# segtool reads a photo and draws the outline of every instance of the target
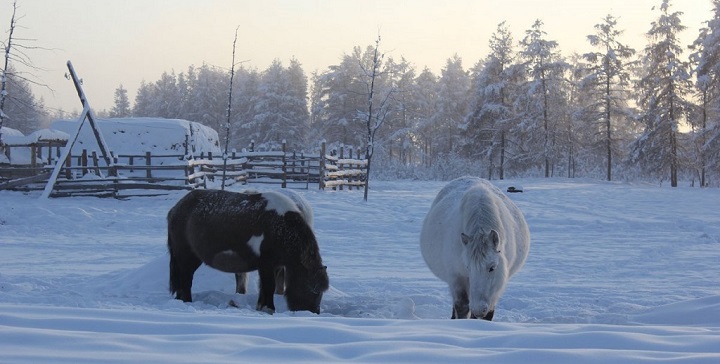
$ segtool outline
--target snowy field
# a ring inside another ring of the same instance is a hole
[[[281,295],[274,298],[279,312],[271,316],[254,310],[257,298],[256,275],[251,274],[251,291],[246,296],[234,294],[234,276],[202,267],[196,275],[193,304],[173,300],[167,290],[166,212],[184,193],[124,200],[88,198],[38,199],[39,194],[0,191],[0,363],[110,363],[131,362],[216,363],[355,362],[632,363],[655,362],[720,364],[720,189],[672,188],[652,185],[557,179],[526,179],[497,182],[503,190],[510,185],[523,186],[526,192],[509,195],[525,213],[532,235],[532,247],[525,267],[510,282],[497,307],[494,321],[450,320],[451,302],[446,285],[429,272],[420,254],[418,239],[422,221],[442,182],[373,182],[368,203],[362,202],[362,191],[299,191],[314,207],[316,233],[332,286],[323,299],[320,316],[305,312],[290,313]],[[240,307],[227,305],[233,299]]]

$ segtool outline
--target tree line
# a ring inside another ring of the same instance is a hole
[[[406,58],[377,57],[377,46],[355,47],[337,63],[307,76],[296,58],[286,66],[276,59],[265,71],[239,66],[233,85],[230,146],[239,149],[251,144],[271,146],[284,140],[294,149],[314,149],[320,140],[365,150],[368,144],[367,104],[382,105],[375,113],[383,122],[371,144],[375,154],[374,174],[396,178],[448,178],[470,173],[493,179],[526,176],[553,176],[661,180],[677,186],[680,179],[703,185],[719,185],[720,170],[720,0],[712,0],[713,12],[692,44],[681,44],[677,35],[684,30],[681,11],[674,11],[669,0],[662,0],[647,33],[647,45],[638,51],[624,44],[622,28],[615,16],[608,15],[592,28],[586,53],[563,56],[556,41],[549,39],[539,19],[517,39],[502,22],[489,39],[489,53],[466,70],[459,55],[450,57],[438,76],[427,68],[419,70]],[[156,82],[142,82],[132,103],[122,85],[115,90],[115,104],[106,116],[183,118],[203,123],[222,133],[226,121],[229,70],[202,64],[179,73],[165,71]],[[377,73],[367,73],[379,66]]]

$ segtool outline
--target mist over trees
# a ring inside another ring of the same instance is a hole
[[[344,146],[359,150],[367,149],[367,114],[368,98],[366,70],[379,67],[374,83],[375,94],[389,95],[382,109],[384,121],[373,142],[376,163],[373,174],[390,178],[421,178],[448,179],[467,173],[492,178],[523,176],[558,176],[615,179],[646,179],[665,181],[676,187],[679,179],[701,184],[719,185],[720,147],[720,40],[720,0],[713,0],[715,12],[692,45],[679,44],[677,35],[684,30],[681,11],[673,11],[669,0],[661,0],[647,34],[648,44],[641,52],[624,45],[622,25],[612,14],[600,19],[588,36],[588,52],[563,57],[559,43],[549,38],[538,18],[517,42],[503,21],[489,38],[489,54],[467,69],[459,55],[450,56],[438,76],[426,68],[418,71],[409,59],[387,56],[374,65],[374,46],[355,47],[335,64],[306,76],[299,61],[293,58],[287,67],[276,59],[265,71],[239,67],[235,84],[230,145],[240,150],[251,143],[270,148],[284,140],[296,150],[315,150],[322,139],[334,147]],[[181,73],[163,73],[158,81],[142,84],[137,93],[131,115],[183,118],[200,122],[221,131],[228,70],[203,65]],[[116,104],[111,114],[128,109],[122,87],[116,90]],[[682,59],[686,48],[691,58]]]
[[[382,124],[373,139],[373,175],[382,178],[450,179],[467,173],[493,179],[517,177],[585,177],[609,180],[644,180],[669,182],[673,187],[686,180],[698,185],[720,186],[720,0],[712,0],[713,11],[692,44],[682,44],[677,35],[684,30],[681,11],[676,11],[669,0],[658,0],[652,23],[648,24],[647,45],[641,50],[632,49],[624,43],[622,18],[609,14],[587,29],[587,47],[582,54],[563,55],[562,45],[549,38],[540,19],[533,22],[523,34],[512,34],[504,21],[488,39],[489,53],[471,65],[456,54],[449,56],[438,74],[427,68],[420,68],[400,55],[386,54],[379,61],[374,58],[375,45],[357,46],[339,56],[337,63],[307,75],[299,59],[276,60],[262,70],[241,65],[235,70],[230,126],[230,147],[240,150],[254,142],[256,148],[275,148],[285,139],[292,150],[316,151],[322,139],[333,148],[344,146],[363,153],[368,148],[368,105],[367,70],[378,67],[373,87],[375,95],[388,95],[383,101]],[[143,81],[134,96],[121,85],[115,90],[115,106],[99,115],[115,117],[149,117],[180,118],[199,122],[225,133],[229,70],[205,64],[162,73],[156,81]],[[12,68],[7,68],[8,93],[14,101],[5,112],[12,117],[4,124],[28,132],[41,127],[40,101],[34,99],[28,83],[12,78]]]

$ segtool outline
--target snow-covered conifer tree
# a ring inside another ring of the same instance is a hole
[[[109,116],[114,118],[127,117],[131,115],[131,109],[127,91],[121,84],[116,89],[114,95],[114,104],[112,108],[109,113]]]
[[[433,117],[437,133],[434,137],[435,141],[434,152],[445,156],[456,153],[461,147],[460,128],[467,114],[470,89],[470,78],[468,73],[463,69],[462,60],[457,54],[447,60],[445,67],[441,71],[441,75],[438,81],[438,103],[436,113]]]
[[[645,48],[643,58],[643,74],[638,83],[638,90],[640,95],[639,104],[642,110],[641,120],[644,124],[644,131],[634,143],[630,161],[639,166],[650,174],[659,176],[669,172],[671,186],[678,187],[678,172],[681,167],[682,157],[679,140],[679,126],[688,110],[686,99],[690,92],[690,76],[688,70],[688,63],[680,59],[683,51],[678,39],[678,33],[685,29],[680,20],[681,12],[670,12],[670,0],[662,0],[659,10],[660,14],[657,20],[652,22],[651,28],[647,34],[650,44]]]
[[[601,23],[595,25],[596,34],[588,35],[588,42],[597,49],[582,56],[588,63],[580,88],[587,94],[585,109],[583,113],[584,118],[590,125],[590,129],[602,136],[595,139],[595,143],[585,146],[593,150],[604,150],[606,167],[606,177],[608,181],[612,180],[613,157],[619,154],[622,146],[617,144],[620,137],[615,135],[615,131],[622,128],[619,124],[626,123],[633,114],[628,106],[631,90],[631,68],[634,62],[630,59],[635,54],[635,50],[621,42],[619,38],[623,32],[617,28],[617,19],[611,15],[607,15]]]
[[[543,22],[537,19],[531,28],[526,31],[526,35],[520,43],[521,47],[520,54],[529,79],[524,83],[516,101],[516,106],[519,113],[519,128],[521,133],[525,150],[516,157],[520,160],[525,160],[529,165],[543,165],[545,177],[550,177],[557,157],[557,133],[560,127],[555,123],[566,118],[553,114],[567,111],[563,104],[566,100],[563,94],[563,75],[568,66],[559,53],[557,41],[546,40],[547,33],[543,30]]]
[[[702,28],[697,39],[691,47],[693,51],[691,55],[691,61],[693,65],[693,71],[696,77],[695,90],[698,105],[690,119],[690,123],[696,131],[697,159],[697,166],[701,186],[708,184],[706,175],[708,170],[720,171],[720,0],[713,0],[713,18],[707,22],[707,26]],[[719,176],[716,171],[715,177]]]
[[[498,26],[496,31],[491,37],[489,44],[490,52],[486,58],[475,67],[472,89],[474,93],[464,127],[464,133],[470,142],[466,145],[466,155],[472,158],[481,158],[488,161],[488,178],[494,178],[494,171],[498,170],[498,179],[504,179],[510,133],[515,120],[512,108],[513,87],[517,76],[514,71],[518,69],[515,65],[516,58],[513,46],[513,38],[506,24],[502,22]]]

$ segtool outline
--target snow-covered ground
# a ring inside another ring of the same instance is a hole
[[[509,186],[523,186],[526,192],[509,195],[525,213],[532,233],[532,247],[525,267],[511,281],[499,303],[494,321],[450,320],[451,302],[446,285],[430,273],[420,256],[418,239],[422,220],[442,182],[373,182],[368,203],[362,202],[362,191],[336,191],[298,190],[314,207],[315,229],[332,286],[323,299],[320,316],[304,312],[288,312],[282,296],[275,296],[278,312],[271,316],[254,310],[257,293],[255,273],[248,296],[234,294],[234,276],[202,267],[196,275],[193,304],[175,301],[168,292],[165,213],[184,193],[124,200],[89,198],[38,199],[39,195],[0,190],[0,363],[226,362],[351,362],[638,363],[647,362],[720,363],[720,190],[559,179],[528,179],[496,182],[503,190]],[[240,308],[227,305],[233,299]]]

